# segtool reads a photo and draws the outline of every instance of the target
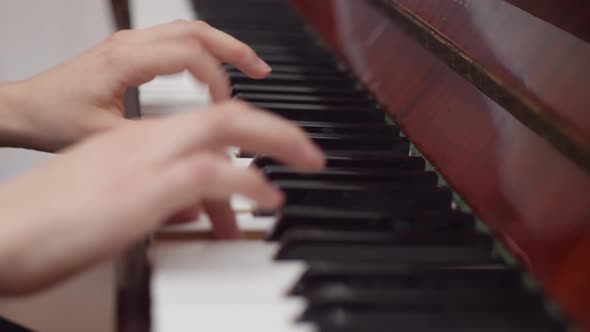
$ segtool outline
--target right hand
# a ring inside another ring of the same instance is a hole
[[[231,63],[252,78],[261,79],[270,75],[271,69],[256,53],[251,47],[202,21],[176,21],[145,29],[119,31],[95,47],[64,63],[29,79],[0,86],[0,91],[10,102],[2,103],[0,99],[0,144],[51,151],[58,151],[94,133],[106,131],[128,122],[123,116],[123,97],[126,90],[150,81],[157,76],[177,73],[186,70],[198,80],[208,85],[214,103],[231,99],[229,79],[221,63]]]
[[[321,151],[308,140],[299,128],[273,115],[253,109],[245,104],[236,102],[226,102],[205,110],[158,119],[133,121],[107,132],[96,135],[72,147],[59,156],[24,176],[18,177],[0,186],[0,264],[11,268],[0,270],[0,293],[22,293],[42,288],[109,257],[113,257],[160,226],[178,212],[207,201],[226,201],[233,193],[240,193],[255,201],[260,207],[273,209],[282,204],[283,195],[254,168],[242,168],[233,166],[230,161],[219,156],[219,151],[227,146],[238,146],[252,152],[268,154],[302,171],[317,171],[323,167],[324,161]],[[213,227],[223,230],[232,229],[236,225],[227,225],[228,219],[222,218],[221,224],[213,217]]]

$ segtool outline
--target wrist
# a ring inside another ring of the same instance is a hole
[[[27,96],[24,82],[13,82],[9,83],[4,83],[0,84],[0,147],[17,147],[30,148],[34,146],[33,137],[34,131],[27,115]]]

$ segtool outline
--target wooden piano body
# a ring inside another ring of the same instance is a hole
[[[580,324],[586,330],[590,330],[590,261],[587,257],[590,247],[590,6],[583,1],[476,0],[319,0],[292,0],[315,32],[368,89],[412,142],[483,222],[493,230],[525,270],[530,272],[562,310],[565,316]],[[141,274],[135,274],[135,281],[144,286],[146,281]],[[139,264],[134,271],[145,269],[145,265]],[[120,293],[122,300],[130,293]]]
[[[590,329],[590,261],[587,257],[590,247],[590,6],[584,1],[477,1],[463,0],[447,1],[411,0],[377,1],[340,0],[328,1],[300,0],[296,2],[301,12],[326,42],[356,74],[381,103],[396,123],[484,222],[502,236],[502,240],[563,308]]]

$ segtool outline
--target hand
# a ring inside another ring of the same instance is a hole
[[[219,157],[218,151],[227,145],[239,146],[249,151],[269,154],[303,171],[314,171],[323,168],[323,157],[319,149],[308,140],[299,128],[270,114],[253,109],[241,103],[231,102],[211,107],[204,112],[193,112],[164,118],[130,122],[115,129],[96,135],[69,149],[63,154],[25,175],[14,179],[0,187],[0,266],[11,267],[0,270],[0,293],[20,293],[40,289],[93,264],[120,253],[130,245],[155,230],[177,212],[204,201],[224,201],[233,193],[240,193],[252,199],[263,208],[277,208],[283,201],[282,193],[267,182],[263,175],[253,168],[237,168],[225,158]],[[216,229],[228,229],[228,225],[213,224]]]
[[[228,78],[221,66],[222,62],[231,63],[253,78],[263,78],[269,75],[271,68],[259,58],[251,48],[225,33],[213,28],[201,21],[177,21],[143,30],[127,30],[118,32],[94,48],[76,58],[31,79],[6,85],[16,109],[12,113],[18,115],[21,128],[19,137],[9,139],[7,144],[42,150],[55,151],[69,145],[90,134],[114,127],[127,121],[122,118],[123,112],[122,96],[127,89],[149,81],[159,75],[178,73],[187,69],[199,80],[209,85],[213,101],[221,101],[230,98]]]

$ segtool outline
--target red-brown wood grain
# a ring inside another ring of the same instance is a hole
[[[506,1],[521,9],[564,30],[569,32],[585,41],[590,42],[590,19],[587,18],[590,13],[590,2],[586,0],[560,0],[558,3],[554,0],[508,0]]]
[[[513,252],[525,255],[522,262],[544,286],[554,300],[575,320],[590,332],[590,260],[586,257],[590,249],[590,176],[537,132],[532,130],[423,47],[385,14],[368,1],[352,0],[293,0],[302,12],[326,41],[376,96],[391,116],[458,193],[468,202],[478,216],[492,228],[500,233]],[[503,79],[511,89],[535,98],[545,104],[564,130],[570,130],[583,139],[590,139],[590,46],[579,38],[503,1],[454,1],[396,0],[397,4],[404,6],[486,68]]]

